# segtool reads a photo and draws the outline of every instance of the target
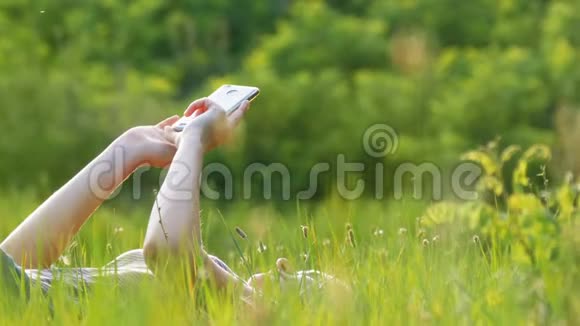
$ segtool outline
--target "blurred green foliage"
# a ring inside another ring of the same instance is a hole
[[[383,122],[395,128],[401,137],[398,153],[387,157],[390,168],[402,161],[419,162],[429,160],[449,167],[461,153],[498,136],[525,147],[540,142],[558,148],[557,127],[554,117],[561,107],[574,108],[579,104],[580,70],[580,2],[573,0],[550,1],[532,0],[475,0],[464,3],[450,0],[408,0],[402,1],[358,0],[299,1],[203,0],[177,1],[149,0],[119,1],[23,1],[7,0],[0,2],[0,125],[3,135],[0,140],[0,176],[3,186],[54,186],[63,182],[125,129],[138,124],[153,123],[180,110],[195,97],[205,95],[224,82],[257,85],[263,91],[246,120],[245,135],[237,151],[213,154],[210,160],[229,160],[237,168],[251,162],[284,162],[293,173],[294,187],[305,186],[311,166],[318,162],[335,162],[337,153],[344,153],[349,161],[374,162],[363,150],[361,139],[366,127]]]

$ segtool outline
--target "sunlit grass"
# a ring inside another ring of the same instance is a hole
[[[297,295],[299,287],[282,292],[276,284],[267,284],[254,309],[228,293],[219,293],[209,284],[199,281],[195,289],[188,289],[183,280],[167,280],[146,281],[132,288],[120,290],[111,282],[99,282],[89,293],[75,298],[66,287],[56,284],[48,298],[34,289],[29,302],[2,295],[0,307],[0,324],[96,324],[190,324],[194,323],[239,324],[422,324],[426,323],[461,324],[538,324],[569,321],[578,316],[577,263],[575,259],[556,259],[551,266],[535,267],[514,262],[506,252],[499,250],[491,254],[473,234],[459,225],[428,229],[418,227],[416,218],[422,214],[425,205],[411,202],[348,202],[331,200],[308,207],[297,205],[295,209],[282,213],[270,206],[231,205],[220,211],[215,203],[205,203],[202,215],[204,236],[208,251],[220,257],[245,280],[251,272],[274,270],[277,257],[288,257],[293,269],[319,269],[337,276],[351,286],[352,291],[340,291],[330,288],[325,292],[302,298]],[[115,204],[107,204],[84,227],[71,249],[66,252],[70,266],[100,266],[126,250],[137,248],[141,244],[150,208],[142,205],[130,211],[114,209]],[[0,199],[0,233],[4,236],[36,205],[29,195],[7,194]],[[235,237],[249,266],[245,266],[230,234]],[[233,229],[237,226],[245,231],[247,238],[238,237]],[[355,247],[348,235],[349,227],[356,242]],[[227,226],[233,233],[228,232],[219,214],[224,216]],[[307,238],[301,226],[308,226]]]

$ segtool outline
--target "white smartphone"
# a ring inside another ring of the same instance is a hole
[[[257,97],[260,91],[257,87],[234,85],[222,85],[207,97],[216,103],[225,110],[227,115],[232,113],[239,108],[243,101],[247,100],[250,101]],[[180,132],[195,118],[191,117],[181,117],[173,126],[173,130]]]

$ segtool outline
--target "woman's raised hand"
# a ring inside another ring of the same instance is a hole
[[[249,101],[244,101],[238,109],[228,116],[224,109],[208,98],[201,98],[191,103],[185,111],[183,116],[195,118],[186,126],[181,134],[173,132],[171,127],[165,127],[166,132],[174,138],[177,145],[181,143],[182,139],[194,140],[195,141],[200,140],[206,152],[221,145],[230,139],[235,128],[239,123],[249,107]]]

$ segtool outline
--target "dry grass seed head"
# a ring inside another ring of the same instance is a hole
[[[236,233],[243,239],[247,239],[248,238],[247,235],[240,227],[236,226],[235,229]]]
[[[301,229],[303,237],[306,239],[308,238],[309,230],[308,226],[302,225],[301,224]]]

